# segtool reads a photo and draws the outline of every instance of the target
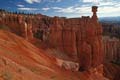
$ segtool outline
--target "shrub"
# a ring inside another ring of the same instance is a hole
[[[12,80],[13,77],[11,73],[9,72],[4,72],[2,75],[3,79],[6,80]]]
[[[5,30],[10,30],[10,28],[9,27],[4,25],[0,25],[0,29]]]

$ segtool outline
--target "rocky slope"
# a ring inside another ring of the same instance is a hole
[[[12,65],[18,65],[30,71],[25,74],[30,76],[32,74],[36,76],[34,77],[26,77],[26,79],[24,79],[25,75],[22,79],[25,80],[31,78],[29,79],[36,80],[41,79],[50,80],[54,79],[63,80],[71,80],[69,79],[78,80],[106,80],[103,75],[103,59],[104,55],[102,39],[102,27],[98,21],[97,14],[97,6],[93,6],[92,9],[93,14],[92,17],[87,16],[83,16],[80,18],[70,18],[50,17],[38,14],[33,15],[23,14],[15,14],[4,11],[0,11],[0,25],[7,26],[9,31],[10,32],[6,32],[2,31],[0,35],[4,37],[0,37],[3,41],[1,44],[3,44],[3,45],[1,51],[3,58],[1,61],[4,65],[2,66],[6,66],[7,62],[11,64],[13,62],[16,63]],[[13,69],[10,66],[6,68],[8,69],[3,69],[4,67],[1,68],[1,70],[8,70],[11,74],[12,70],[16,73]],[[22,75],[17,73],[17,75],[15,74],[12,75],[18,76],[16,78],[21,75],[21,77],[24,75]],[[1,72],[2,73],[2,77],[6,76],[6,73],[5,75]],[[15,36],[15,35],[11,33],[15,33],[19,36]],[[6,46],[2,43],[7,43]],[[10,55],[5,53],[10,52]],[[19,70],[21,71],[19,72],[23,71],[25,70]],[[80,72],[75,72],[77,71],[82,71]],[[6,42],[7,39],[8,43]],[[43,73],[40,72],[43,71]],[[51,78],[52,75],[52,79]]]
[[[53,48],[59,52],[60,52],[66,55],[71,58],[75,61],[79,63],[81,71],[88,70],[91,68],[94,68],[102,64],[103,60],[103,56],[102,39],[102,28],[98,21],[97,14],[97,7],[93,5],[92,10],[93,14],[91,18],[88,16],[84,16],[80,18],[70,18],[72,19],[65,18],[53,17],[53,18],[45,16],[38,14],[34,15],[20,14],[13,14],[2,11],[0,14],[1,14],[0,21],[1,24],[9,26],[12,32],[26,39],[27,40],[31,41],[34,37],[40,39],[47,44],[51,48]]]
[[[120,66],[112,63],[104,63],[104,76],[105,76],[111,80],[119,80],[120,78]]]
[[[102,74],[91,72],[92,71],[86,72],[82,72],[84,73],[78,72],[73,72],[69,70],[66,70],[61,67],[60,67],[56,64],[58,63],[55,57],[49,57],[49,56],[45,54],[45,52],[40,49],[37,48],[33,45],[22,38],[19,37],[12,33],[6,31],[0,30],[0,80],[57,80],[92,80],[108,80],[101,75]]]

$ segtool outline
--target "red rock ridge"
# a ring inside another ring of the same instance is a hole
[[[17,14],[12,14],[4,11],[0,12],[1,16],[0,17],[0,22],[1,24],[9,26],[12,32],[16,33],[18,35],[23,37],[27,40],[31,40],[35,37],[40,39],[49,44],[49,46],[50,46],[66,54],[71,58],[75,59],[79,64],[80,66],[80,70],[88,70],[92,68],[94,68],[102,64],[103,60],[102,40],[102,28],[98,21],[97,14],[96,15],[97,9],[97,7],[93,5],[92,10],[93,14],[91,18],[83,16],[82,18],[73,18],[67,19],[69,18],[64,18],[54,17],[54,18],[41,15],[35,15]]]

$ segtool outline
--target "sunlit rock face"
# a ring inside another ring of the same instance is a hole
[[[24,37],[25,39],[32,38],[33,37],[32,30],[31,20],[28,16],[27,19],[25,15],[23,15],[17,14],[19,15],[5,12],[1,12],[0,14],[3,16],[1,16],[2,20],[1,24],[4,25],[5,25],[9,26],[10,30],[20,36]]]
[[[103,56],[102,41],[102,28],[100,24],[98,23],[96,14],[97,8],[95,5],[94,7],[92,7],[93,14],[92,18],[88,17],[76,18],[70,18],[70,19],[54,17],[53,20],[54,23],[50,26],[50,30],[49,39],[51,45],[52,45],[61,51],[62,51],[67,54],[72,58],[77,58],[80,65],[80,70],[86,70],[92,67],[95,67],[101,64],[103,60]]]
[[[97,14],[97,7],[93,5],[92,10],[93,14],[91,18],[88,16],[83,16],[80,18],[67,18],[53,17],[49,17],[42,15],[39,14],[35,15],[17,14],[15,14],[4,12],[2,11],[0,14],[3,16],[0,16],[0,23],[6,25],[8,25],[13,33],[15,33],[20,36],[21,36],[27,40],[30,40],[34,38],[35,37],[42,40],[43,42],[47,42],[47,43],[49,46],[66,54],[72,59],[74,59],[79,63],[79,67],[81,71],[87,70],[91,68],[94,68],[102,64],[103,60],[103,56],[102,41],[102,28],[98,21]]]

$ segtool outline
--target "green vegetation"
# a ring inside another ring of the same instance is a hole
[[[119,39],[120,39],[120,23],[107,23],[103,22],[105,23],[101,23],[103,28],[103,36],[110,36],[111,38],[115,37]]]
[[[38,30],[37,33],[34,34],[34,38],[35,37],[39,39],[43,40],[43,31],[42,30]]]
[[[5,72],[2,74],[2,78],[5,80],[12,80],[13,77],[11,73],[9,72]]]
[[[49,78],[51,79],[56,79],[56,76],[54,75]]]
[[[10,30],[10,28],[9,27],[4,25],[0,25],[0,31],[1,29],[4,30]]]
[[[111,63],[115,64],[119,66],[120,66],[120,62],[117,62],[111,61]]]

